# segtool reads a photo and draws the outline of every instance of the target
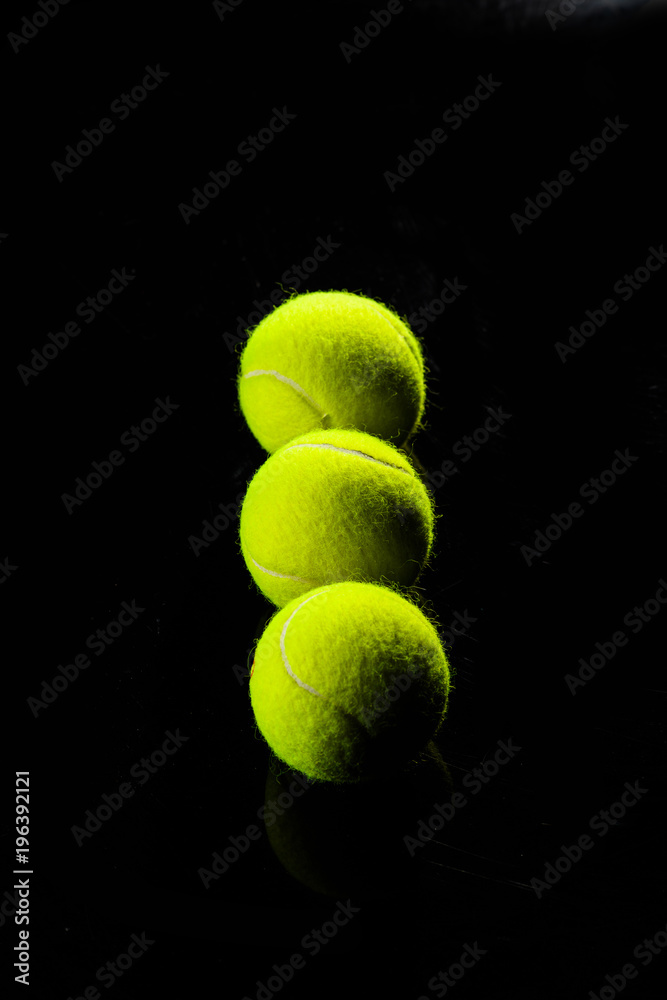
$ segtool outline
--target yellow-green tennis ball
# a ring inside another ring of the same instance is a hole
[[[359,431],[324,430],[310,432],[285,445],[266,460],[250,482],[240,512],[239,530],[241,550],[247,567],[261,592],[279,607],[303,593],[321,585],[349,580],[382,581],[409,587],[415,582],[431,551],[433,541],[434,511],[432,498],[404,454],[389,443]]]
[[[310,591],[277,612],[258,641],[250,679],[250,696],[257,727],[277,757],[309,778],[341,783],[356,782],[379,776],[408,762],[423,749],[442,724],[446,713],[450,682],[448,661],[433,623],[414,605],[389,588],[367,583],[340,583]]]
[[[256,440],[270,453],[297,436],[317,428],[356,428],[401,445],[419,426],[425,406],[424,360],[419,342],[405,322],[387,306],[367,297],[342,291],[319,291],[294,296],[265,316],[251,334],[241,356],[238,389],[240,408]]]

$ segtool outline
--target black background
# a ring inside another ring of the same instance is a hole
[[[662,609],[634,635],[622,619],[654,596],[664,576],[665,422],[664,269],[624,303],[612,286],[665,241],[663,4],[583,5],[552,31],[541,6],[408,3],[362,49],[344,54],[372,8],[355,3],[264,9],[247,0],[223,13],[209,3],[148,7],[72,1],[15,52],[8,37],[3,50],[5,199],[0,225],[5,306],[3,559],[13,568],[1,587],[11,699],[6,771],[31,769],[30,992],[33,997],[74,998],[96,984],[96,972],[143,932],[154,943],[111,987],[114,1000],[148,995],[249,997],[298,951],[306,960],[279,995],[436,996],[428,981],[476,942],[486,953],[447,994],[463,997],[588,997],[631,961],[639,974],[623,988],[628,999],[662,996],[667,955],[643,966],[632,950],[667,925],[663,847],[665,699]],[[420,760],[364,793],[314,786],[285,813],[280,834],[309,873],[299,881],[277,860],[257,811],[281,791],[254,726],[245,678],[249,652],[272,611],[247,574],[238,547],[235,507],[265,456],[238,412],[235,383],[242,328],[275,290],[347,289],[382,299],[408,318],[440,296],[446,278],[466,287],[456,302],[419,328],[430,368],[427,426],[413,442],[413,456],[430,475],[454,459],[459,471],[434,491],[440,517],[435,559],[419,581],[421,598],[446,629],[458,614],[472,623],[448,641],[456,682],[447,724]],[[411,854],[404,843],[482,760],[493,759],[500,739],[522,749],[431,841]],[[76,315],[77,304],[107,286],[113,268],[135,274],[125,290],[27,384],[19,369]],[[518,232],[511,218],[616,116],[629,127],[536,218]],[[538,895],[532,883],[623,793],[626,781],[648,790],[557,884]],[[72,831],[177,729],[188,740],[80,847]],[[143,610],[119,638],[48,705],[29,702],[133,599]],[[545,552],[526,559],[525,547],[626,449],[636,460]],[[619,312],[563,362],[553,346],[611,296]],[[179,208],[233,157],[243,164],[241,175],[187,223]],[[574,695],[564,680],[621,628],[630,641]],[[69,513],[61,497],[118,447],[126,462]],[[60,181],[52,165],[106,116],[116,129]],[[391,191],[385,176],[438,126],[449,139]],[[169,75],[123,122],[108,109],[157,64]],[[457,130],[444,127],[442,115],[490,75],[501,84]],[[253,823],[262,834],[206,889],[199,872]],[[456,460],[453,448],[499,407],[512,417],[467,461]],[[277,108],[296,116],[251,163],[238,154],[239,143],[268,125]],[[118,443],[166,397],[178,408],[134,453]],[[301,942],[348,900],[359,912],[314,956]],[[2,891],[11,893],[15,832],[10,788],[2,826]],[[282,276],[311,255],[319,238],[336,247],[298,286]],[[13,983],[11,950],[18,940],[9,905],[2,912],[3,983]],[[193,544],[223,505],[231,508],[228,526],[196,555]],[[25,5],[5,15],[5,36],[39,9]]]

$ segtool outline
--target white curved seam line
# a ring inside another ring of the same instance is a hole
[[[371,307],[378,317],[386,322],[390,327],[392,331],[396,334],[406,347],[412,356],[414,357],[413,352],[410,347],[405,336],[398,330],[396,328],[390,320],[376,307],[371,304]]]
[[[373,306],[374,310],[380,318],[384,319],[400,339],[411,358],[415,363],[421,372],[423,369],[423,359],[420,359],[406,336],[398,330],[388,318],[382,314],[376,306]]]
[[[413,361],[420,367],[421,367],[419,359],[416,357],[415,352],[407,337],[396,328],[391,321],[378,310],[375,306],[374,310],[380,318],[385,320],[404,345]]]
[[[290,580],[301,583],[307,583],[312,582],[307,579],[289,575],[270,570],[260,564],[251,556],[250,557],[253,563],[260,571],[270,576],[282,579]]]
[[[324,411],[305,391],[298,383],[286,376],[274,370],[264,370],[260,369],[248,372],[243,375],[243,379],[264,375],[272,376],[290,386],[299,394],[320,414],[324,415]]]
[[[368,460],[411,476],[411,472],[401,467],[375,458],[357,450],[341,448],[333,445],[322,443],[304,443],[292,445],[284,449],[285,453],[296,448],[319,448],[332,450],[344,454],[354,455]]]
[[[300,686],[311,693],[322,698],[322,695],[315,689],[301,680],[294,672],[291,667],[285,649],[285,639],[287,630],[290,623],[298,611],[311,600],[317,597],[322,593],[326,593],[329,591],[322,591],[312,595],[298,605],[289,617],[285,623],[282,630],[280,640],[280,646],[283,663],[287,672],[295,681]]]

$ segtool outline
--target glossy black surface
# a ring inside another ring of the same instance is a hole
[[[444,996],[431,980],[476,947],[479,958],[449,990],[454,997],[552,998],[596,996],[630,962],[638,972],[621,990],[629,1000],[662,996],[667,955],[642,960],[634,949],[666,929],[663,849],[665,700],[662,604],[635,618],[666,580],[664,268],[645,272],[630,296],[625,281],[667,242],[662,151],[664,20],[652,3],[632,15],[580,9],[552,31],[542,6],[406,4],[361,48],[356,31],[371,21],[367,7],[345,3],[300,14],[279,6],[267,14],[246,0],[226,12],[208,4],[138,15],[130,6],[67,5],[17,51],[5,45],[7,198],[0,227],[9,321],[5,330],[5,558],[6,674],[11,678],[9,768],[32,769],[31,995],[76,998],[92,985],[114,997],[214,995],[249,998],[298,952],[304,961],[276,995]],[[281,285],[305,290],[347,288],[381,299],[409,318],[423,340],[430,370],[428,422],[412,452],[432,483],[440,516],[436,557],[419,584],[447,633],[456,682],[447,723],[423,761],[365,791],[311,787],[267,830],[257,812],[285,791],[254,728],[247,687],[248,656],[272,609],[251,584],[238,548],[236,506],[264,455],[238,412],[235,389],[239,333]],[[39,373],[26,379],[19,370],[111,280],[114,268],[126,279],[113,298]],[[235,157],[241,170],[198,216],[178,209]],[[116,127],[69,173],[52,167],[105,117]],[[62,498],[114,451],[123,458],[86,500],[68,509]],[[556,349],[611,297],[618,309],[571,355]],[[456,791],[466,801],[423,847],[406,844]],[[250,827],[259,831],[227,871],[205,884],[200,873]],[[511,219],[568,168],[572,178],[529,225]],[[620,630],[625,640],[574,694],[567,680]],[[48,705],[31,702],[78,654],[91,661]],[[293,118],[254,159],[238,147],[270,122],[277,111]],[[152,941],[121,977],[95,974],[128,948],[133,934]],[[166,75],[136,108],[111,107],[158,65]],[[13,813],[7,787],[1,891],[12,891]],[[398,164],[439,127],[448,136],[404,179]],[[543,890],[546,866],[587,835],[581,858]],[[76,832],[105,795],[124,802],[90,837]],[[442,116],[475,91],[480,79],[496,83],[467,119]],[[501,741],[519,749],[478,789],[473,771],[496,756]],[[10,957],[18,929],[2,910],[3,981],[14,986]],[[340,903],[359,910],[317,949],[311,932],[332,921]],[[506,415],[476,451],[465,445],[492,411]],[[166,419],[142,442],[129,429],[152,416],[160,399]],[[122,633],[101,651],[94,634],[117,618],[126,602]],[[328,258],[297,284],[293,270],[325,244]],[[430,306],[448,281],[463,290],[437,317]],[[598,816],[628,792],[638,789],[605,830]],[[161,750],[169,732],[175,740],[152,774],[140,761]],[[558,538],[554,524],[576,502],[581,512]],[[224,507],[218,538],[193,544]],[[580,152],[604,131],[609,140],[593,161]],[[7,18],[7,33],[17,31],[27,8]],[[526,552],[549,527],[543,553]]]

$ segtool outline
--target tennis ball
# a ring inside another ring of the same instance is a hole
[[[419,426],[425,406],[424,362],[419,342],[407,325],[387,306],[369,298],[344,291],[319,291],[293,296],[264,317],[251,334],[241,356],[238,389],[240,407],[249,427],[261,445],[270,453],[297,436],[317,428],[356,428],[401,445]]]
[[[277,757],[310,779],[340,783],[357,782],[376,777],[400,766],[422,750],[445,719],[451,676],[446,656],[433,623],[414,605],[391,589],[370,583],[351,582],[318,588],[289,603],[270,620],[256,647],[249,685],[252,708],[259,730]]]
[[[240,548],[248,570],[264,595],[279,607],[303,593],[321,585],[349,580],[383,581],[404,586],[412,586],[430,554],[433,541],[434,512],[432,498],[405,456],[389,443],[359,431],[323,430],[300,436],[271,455],[252,478],[242,504],[239,521]]]

